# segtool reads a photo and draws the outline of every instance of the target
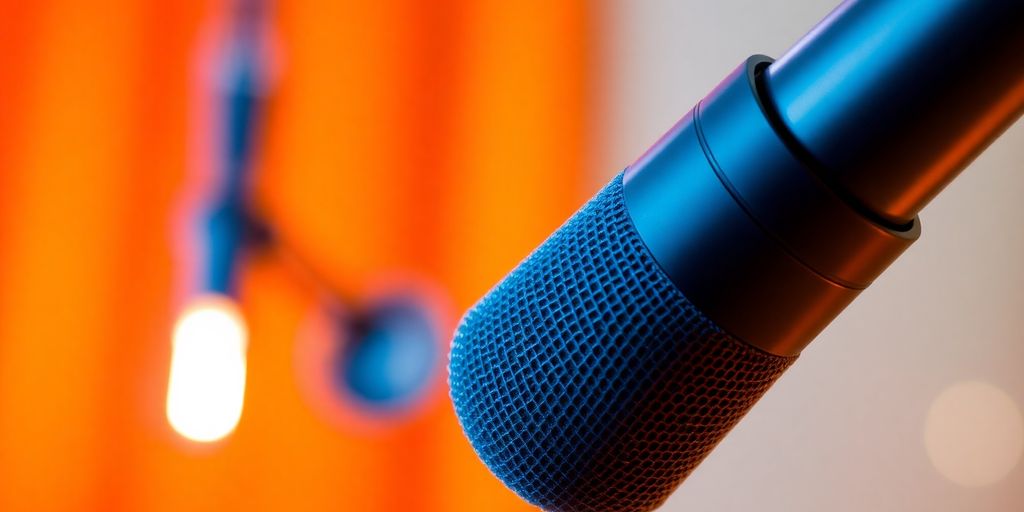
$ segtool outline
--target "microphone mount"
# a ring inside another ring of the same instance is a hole
[[[957,175],[1024,112],[1024,2],[1016,0],[850,1],[843,3],[765,71],[764,82],[766,94],[779,118],[776,127],[792,149],[817,175],[853,205],[893,226],[904,226]]]

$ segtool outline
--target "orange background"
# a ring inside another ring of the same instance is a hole
[[[214,2],[59,1],[33,2],[0,1],[0,401],[0,510],[226,510],[524,510],[526,506],[487,472],[461,435],[445,391],[442,367],[422,409],[403,417],[366,424],[327,421],[301,393],[296,377],[296,337],[318,298],[272,257],[252,257],[244,267],[241,297],[251,332],[245,409],[237,430],[223,441],[203,447],[177,437],[163,417],[171,336],[183,281],[174,234],[184,194],[194,183],[204,100],[196,82],[197,49],[208,33],[216,40],[227,6]],[[449,330],[459,314],[569,215],[593,190],[584,173],[592,140],[587,112],[591,102],[592,10],[583,0],[560,2],[394,1],[382,2],[283,1],[271,12],[278,74],[269,95],[254,179],[254,199],[287,241],[308,257],[333,286],[367,292],[391,275],[413,274],[446,297]]]

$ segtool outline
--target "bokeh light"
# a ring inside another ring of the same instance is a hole
[[[986,382],[966,381],[953,384],[940,393],[933,401],[925,422],[924,437],[926,449],[932,463],[942,476],[954,483],[968,487],[978,487],[998,483],[1019,463],[1024,447],[1024,424],[1019,407],[1004,390]]]
[[[167,419],[176,432],[188,439],[200,442],[212,442],[227,436],[238,424],[243,407],[246,376],[247,335],[245,322],[238,308],[231,299],[221,296],[200,296],[183,311],[174,329],[172,354],[166,408]]]

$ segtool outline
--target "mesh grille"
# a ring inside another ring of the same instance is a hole
[[[621,173],[466,314],[454,338],[450,362],[451,396],[464,431],[481,459],[505,484],[529,502],[551,511],[648,510],[659,506],[795,359],[766,354],[724,333],[693,306],[664,275],[641,242],[624,207]]]

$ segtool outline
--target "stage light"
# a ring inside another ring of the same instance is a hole
[[[223,438],[232,432],[238,424],[243,407],[246,377],[247,330],[243,316],[233,300],[221,295],[207,295],[199,297],[184,309],[174,328],[172,353],[166,407],[167,419],[176,432],[188,439],[199,442],[212,442]]]

